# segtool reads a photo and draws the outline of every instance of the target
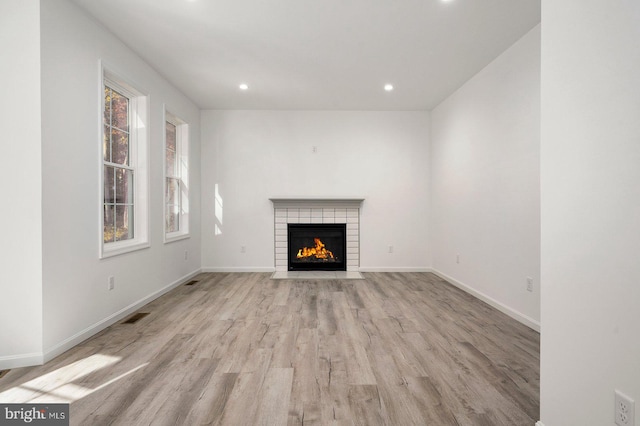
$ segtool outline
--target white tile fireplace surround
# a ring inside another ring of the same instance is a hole
[[[346,266],[347,272],[359,272],[360,258],[360,250],[359,246],[360,236],[360,208],[364,199],[297,199],[271,198],[274,208],[275,261],[275,272],[288,272],[288,244],[287,227],[288,223],[303,224],[327,224],[342,223],[346,224],[346,244],[347,262]]]

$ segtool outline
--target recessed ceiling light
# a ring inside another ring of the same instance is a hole
[[[239,85],[239,89],[244,91],[248,90],[249,86],[245,83],[243,83]]]
[[[386,91],[392,91],[394,89],[393,85],[389,84],[385,84],[384,89]]]

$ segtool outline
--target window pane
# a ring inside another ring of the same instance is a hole
[[[177,169],[176,142],[176,126],[169,122],[166,122],[166,176],[176,176]]]
[[[128,174],[128,194],[127,199],[129,204],[133,204],[134,202],[134,171],[129,169]]]
[[[104,205],[104,216],[103,223],[104,221],[103,232],[103,239],[104,243],[112,242],[115,241],[115,231],[114,227],[115,221],[115,206],[111,205]]]
[[[111,141],[112,157],[111,162],[124,165],[129,165],[129,134],[123,131],[113,128],[111,130]]]
[[[133,238],[133,205],[117,205],[115,212],[115,240],[120,241],[127,240]]]
[[[169,176],[176,176],[176,169],[177,171],[176,162],[176,155],[175,151],[166,150],[166,175]]]
[[[111,162],[110,136],[110,128],[108,125],[104,125],[103,144],[103,160],[107,162]]]
[[[177,232],[179,229],[179,221],[178,206],[171,206],[167,206],[166,219],[166,232]]]
[[[111,89],[105,85],[104,90],[104,123],[106,124],[110,124],[111,122]]]
[[[166,200],[167,204],[179,204],[179,180],[172,178],[167,178],[167,187]]]
[[[124,96],[116,91],[112,91],[111,110],[112,114],[111,123],[112,126],[127,132],[129,131],[129,99]]]
[[[106,166],[104,168],[104,203],[115,203],[115,168]]]
[[[170,122],[166,122],[166,146],[168,150],[173,150],[175,153],[176,149],[176,126]]]
[[[118,168],[115,171],[115,202],[119,204],[129,204],[133,203],[133,172],[130,170]]]

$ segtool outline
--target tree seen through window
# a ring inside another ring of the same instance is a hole
[[[104,193],[103,242],[107,243],[127,240],[133,238],[133,219],[134,199],[133,195],[134,181],[134,170],[131,166],[130,119],[130,100],[124,95],[105,84],[104,91],[104,128],[103,153]]]

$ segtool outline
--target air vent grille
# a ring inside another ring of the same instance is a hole
[[[126,324],[133,324],[137,322],[141,319],[145,317],[150,314],[147,312],[139,312],[132,315],[124,321],[121,323]]]

